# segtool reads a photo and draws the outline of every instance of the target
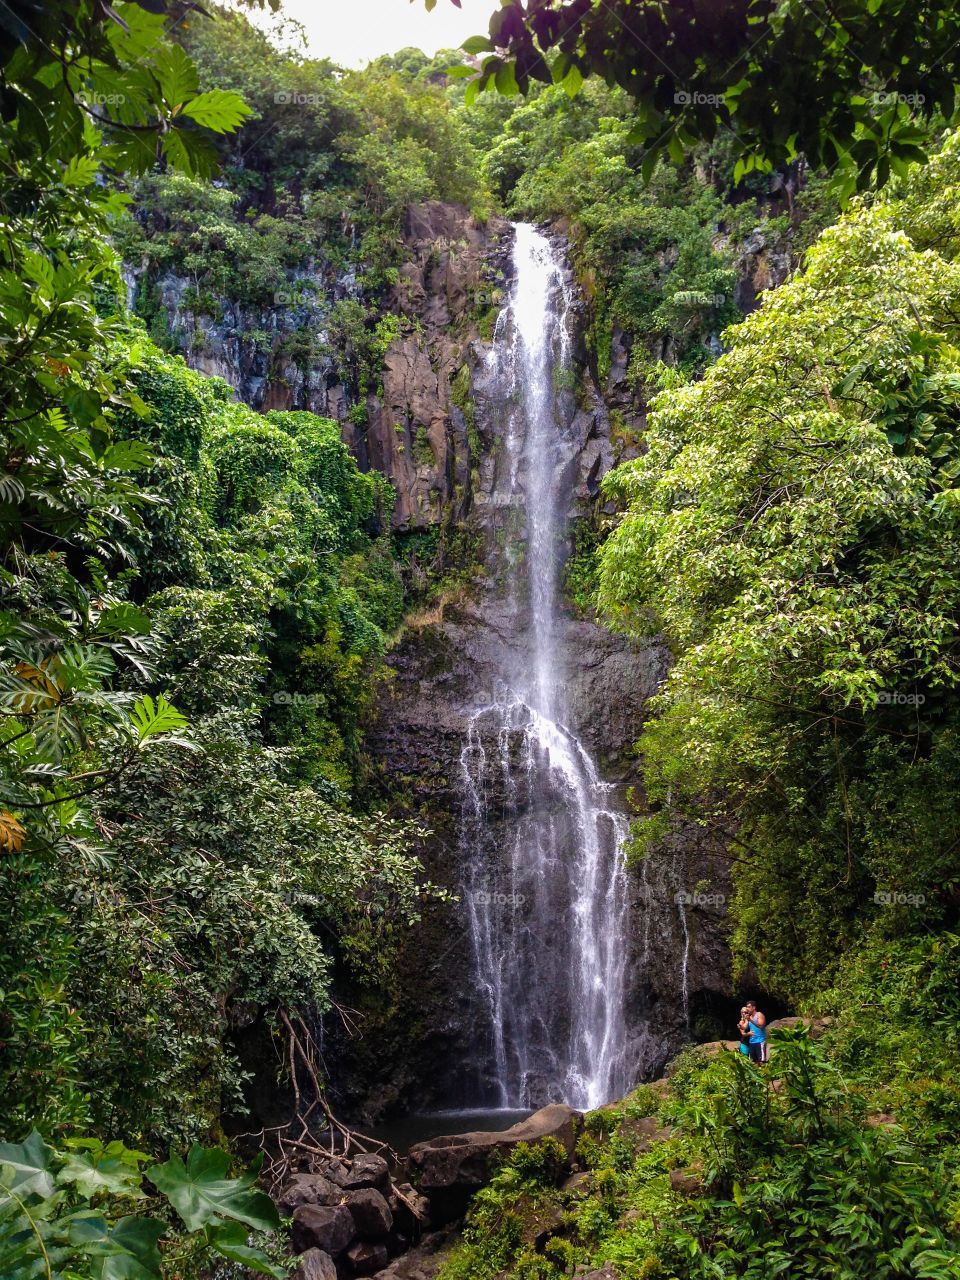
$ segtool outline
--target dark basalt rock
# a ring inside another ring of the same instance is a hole
[[[318,1248],[310,1248],[300,1258],[297,1268],[293,1271],[290,1280],[337,1280],[337,1271],[335,1263],[328,1253]]]
[[[344,1205],[324,1206],[306,1204],[299,1207],[294,1213],[291,1234],[294,1252],[301,1253],[314,1248],[319,1249],[335,1257],[345,1251],[357,1236],[353,1215]]]
[[[511,635],[511,614],[495,580],[489,578],[421,627],[411,626],[388,656],[392,678],[382,686],[368,729],[368,746],[382,775],[384,789],[434,832],[422,853],[429,878],[457,893],[462,886],[461,850],[458,845],[463,786],[460,758],[470,717],[481,698],[496,696],[498,677],[529,637]],[[631,931],[623,942],[628,951],[627,1000],[628,1049],[635,1081],[654,1078],[682,1045],[698,1035],[712,1038],[737,1021],[732,995],[725,904],[730,895],[729,868],[722,840],[699,827],[681,830],[628,873]],[[365,1038],[339,1044],[342,1080],[349,1081],[351,1092],[337,1098],[342,1109],[369,1125],[389,1109],[427,1111],[496,1099],[482,996],[470,979],[473,961],[464,903],[427,905],[421,922],[399,958],[399,1003],[386,1021],[373,1012]],[[657,640],[638,647],[587,620],[561,617],[556,651],[566,659],[563,674],[573,731],[597,760],[603,776],[614,784],[613,803],[629,814],[628,788],[643,802],[633,748],[670,663],[666,648]],[[508,797],[497,792],[504,775],[490,771],[485,802],[489,813],[508,809]],[[481,730],[481,742],[489,760],[498,759],[502,744]],[[689,1004],[682,1003],[684,955]],[[690,898],[682,913],[677,894]]]
[[[358,1235],[365,1240],[378,1240],[388,1236],[393,1226],[393,1216],[387,1201],[379,1191],[372,1187],[361,1188],[347,1193],[346,1206],[352,1215]]]
[[[417,1240],[430,1225],[430,1208],[429,1201],[409,1183],[397,1183],[395,1189],[389,1197],[388,1202],[394,1217],[395,1232],[406,1241]]]
[[[547,1137],[557,1139],[571,1160],[583,1120],[582,1114],[563,1104],[551,1104],[505,1131],[477,1132],[437,1137],[411,1147],[407,1159],[412,1179],[430,1202],[432,1219],[437,1222],[449,1222],[462,1215],[471,1195],[489,1179],[491,1158],[494,1154],[512,1151],[520,1142],[535,1143]]]
[[[381,1273],[381,1280],[433,1280],[460,1238],[456,1228],[447,1227],[426,1235],[417,1245],[393,1261],[385,1271]]]
[[[344,1190],[322,1175],[318,1174],[301,1173],[293,1178],[283,1189],[277,1202],[280,1212],[287,1216],[292,1215],[299,1206],[307,1204],[330,1206],[338,1204],[343,1198]]]
[[[390,1176],[388,1164],[384,1158],[375,1154],[360,1154],[353,1158],[348,1171],[341,1176],[340,1185],[349,1190],[357,1190],[365,1188],[375,1188],[384,1194],[390,1191]]]
[[[355,1244],[347,1250],[346,1259],[353,1273],[360,1276],[371,1275],[384,1269],[389,1261],[387,1250],[383,1244],[363,1241]]]

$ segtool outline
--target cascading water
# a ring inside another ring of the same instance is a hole
[[[578,656],[564,652],[558,580],[570,496],[564,485],[565,442],[555,403],[568,378],[570,294],[562,261],[548,239],[531,225],[515,227],[513,290],[496,328],[490,368],[505,414],[499,496],[506,544],[496,568],[505,576],[510,634],[498,688],[478,703],[470,719],[461,757],[463,792],[461,847],[465,878],[463,895],[477,980],[489,1020],[489,1071],[497,1096],[474,1100],[512,1109],[562,1100],[579,1107],[593,1107],[623,1094],[632,1082],[626,1055],[627,890],[622,849],[628,826],[586,749],[567,726],[564,667]]]

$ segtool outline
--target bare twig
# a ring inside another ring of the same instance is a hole
[[[286,1038],[283,1055],[294,1097],[294,1116],[287,1124],[262,1129],[256,1134],[244,1135],[257,1141],[265,1157],[264,1172],[268,1189],[273,1196],[277,1195],[297,1162],[301,1167],[305,1161],[311,1171],[320,1171],[333,1156],[350,1161],[352,1154],[381,1154],[396,1166],[400,1163],[398,1155],[388,1143],[357,1132],[337,1117],[326,1099],[320,1065],[320,1051],[312,1032],[303,1018],[281,1010],[279,1016]],[[421,1209],[393,1183],[392,1192],[419,1223],[425,1221]],[[318,1110],[324,1122],[320,1135],[314,1128]],[[346,1026],[350,1026],[349,1011],[337,1008]],[[325,1146],[321,1134],[329,1135]]]

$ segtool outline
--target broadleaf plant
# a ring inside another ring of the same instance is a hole
[[[164,1216],[128,1211],[147,1199],[141,1167],[148,1157],[119,1143],[85,1139],[70,1144],[74,1150],[56,1151],[34,1129],[21,1144],[0,1143],[0,1274],[7,1280],[160,1280],[162,1273],[160,1241],[172,1245],[185,1239],[206,1255],[218,1254],[279,1280],[284,1274],[248,1236],[250,1227],[268,1232],[279,1227],[279,1216],[268,1196],[254,1189],[258,1162],[236,1179],[227,1177],[230,1156],[224,1150],[193,1147],[185,1164],[178,1156],[150,1169],[147,1175],[161,1197],[151,1196],[151,1207]],[[191,1234],[185,1238],[171,1225],[163,1201],[174,1208]]]

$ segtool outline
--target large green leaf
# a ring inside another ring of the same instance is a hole
[[[170,107],[177,108],[198,93],[199,81],[196,67],[181,46],[174,43],[163,48],[154,56],[154,72],[159,82],[164,99]]]
[[[144,695],[133,707],[130,714],[136,728],[141,743],[152,737],[184,730],[188,727],[188,720],[160,694],[155,701],[148,695]]]
[[[192,1147],[185,1164],[179,1156],[174,1155],[164,1164],[154,1166],[147,1171],[147,1177],[168,1199],[190,1230],[195,1230],[224,1218],[233,1219],[259,1229],[270,1230],[280,1225],[276,1207],[266,1194],[254,1188],[257,1166],[253,1166],[238,1179],[226,1178],[230,1157],[226,1151],[216,1148],[207,1150],[196,1144]]]
[[[152,1218],[129,1216],[121,1218],[113,1225],[93,1216],[81,1215],[70,1226],[70,1240],[88,1260],[91,1275],[98,1280],[156,1280],[161,1274],[161,1259],[157,1243],[168,1229],[164,1223]]]
[[[105,470],[140,470],[152,464],[154,460],[154,453],[147,444],[138,440],[119,440],[109,446],[102,455],[102,464]]]
[[[54,1155],[53,1149],[46,1144],[35,1128],[22,1144],[0,1143],[0,1189],[13,1190],[20,1199],[30,1195],[48,1197],[54,1192],[54,1181],[51,1171],[51,1162]]]
[[[182,114],[191,118],[201,125],[218,133],[232,132],[253,112],[238,94],[226,90],[214,89],[198,95],[186,103],[182,109]]]
[[[231,1221],[207,1228],[207,1237],[212,1247],[224,1257],[259,1273],[271,1276],[278,1280],[284,1280],[287,1272],[271,1263],[267,1255],[261,1250],[247,1243],[247,1230],[241,1222]]]
[[[75,1185],[80,1195],[88,1199],[103,1193],[140,1197],[140,1174],[137,1168],[121,1156],[107,1155],[98,1160],[93,1154],[86,1152],[68,1154],[58,1174],[58,1181]]]

